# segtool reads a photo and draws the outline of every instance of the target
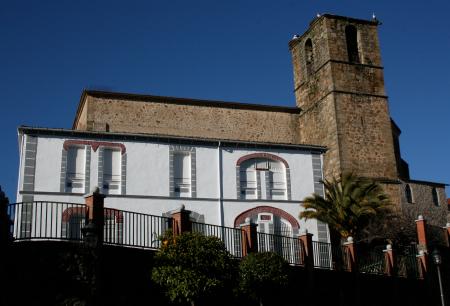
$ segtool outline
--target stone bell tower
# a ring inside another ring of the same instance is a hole
[[[358,175],[388,182],[395,182],[398,177],[390,117],[387,97],[385,92],[383,74],[377,31],[379,22],[375,20],[369,21],[326,14],[313,20],[309,28],[303,35],[293,38],[289,44],[293,61],[296,103],[302,110],[299,119],[299,137],[303,143],[323,144],[329,148],[324,159],[325,176],[329,178],[343,172],[352,172]]]

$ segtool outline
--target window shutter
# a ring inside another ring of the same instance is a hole
[[[120,188],[121,178],[121,151],[105,148],[103,152],[103,185],[104,189],[108,190],[108,193],[113,194],[120,194],[121,190]]]

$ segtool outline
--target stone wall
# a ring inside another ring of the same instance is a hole
[[[296,144],[300,143],[298,135],[298,112],[294,109],[261,106],[257,107],[227,107],[222,103],[209,102],[209,106],[204,103],[174,102],[164,98],[139,101],[137,97],[121,98],[111,92],[110,97],[105,96],[99,97],[87,94],[82,109],[74,126],[78,130],[84,130],[135,133],[143,133],[159,135],[168,135],[188,137],[195,137],[215,139]],[[88,116],[83,116],[86,111]]]
[[[361,176],[379,178],[397,179],[397,171],[389,113],[387,105],[387,101],[383,98],[369,97],[358,95],[337,93],[334,95],[335,101],[337,124],[337,129],[341,162],[341,172],[354,172]]]
[[[450,222],[450,217],[446,202],[445,187],[443,186],[438,186],[431,184],[412,182],[402,182],[401,196],[401,203],[402,211],[412,219],[417,219],[418,215],[423,215],[429,224],[441,227],[444,227],[447,222]],[[412,192],[412,203],[408,203],[405,194],[405,188],[408,183]],[[432,191],[433,187],[437,189],[439,200],[439,206],[435,206],[433,202]]]

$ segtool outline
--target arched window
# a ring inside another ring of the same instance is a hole
[[[412,191],[411,188],[409,184],[406,184],[405,189],[405,195],[407,203],[413,203]]]
[[[240,164],[239,180],[240,184],[240,199],[263,199],[286,200],[288,199],[287,195],[287,191],[286,168],[283,162],[266,158],[253,158],[246,160]]]
[[[433,186],[432,192],[432,196],[433,204],[436,206],[440,206],[439,200],[439,196],[436,188],[434,187]]]
[[[311,39],[307,39],[305,43],[305,55],[306,69],[308,79],[311,75],[312,75],[314,67],[314,59],[313,48]]]
[[[298,255],[299,250],[291,237],[298,233],[299,227],[298,221],[290,214],[278,208],[267,206],[259,206],[246,211],[237,216],[234,223],[235,227],[239,227],[240,224],[244,223],[245,219],[249,218],[252,222],[257,224],[258,252],[274,252],[282,256],[291,263],[300,263]]]
[[[349,62],[358,63],[360,62],[358,47],[358,35],[356,27],[352,25],[348,25],[345,29],[346,40],[347,46],[348,58]]]

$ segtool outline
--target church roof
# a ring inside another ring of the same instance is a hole
[[[21,126],[18,129],[19,133],[35,135],[41,135],[71,137],[75,137],[98,138],[118,141],[123,140],[134,141],[152,141],[164,143],[174,143],[190,145],[194,144],[203,145],[216,146],[220,145],[226,147],[244,148],[265,149],[276,149],[299,150],[322,152],[324,152],[328,149],[324,146],[308,144],[287,144],[281,143],[259,142],[243,141],[225,140],[208,138],[192,137],[184,137],[169,135],[154,135],[146,133],[127,133],[105,132],[79,130],[56,128],[48,128]]]

